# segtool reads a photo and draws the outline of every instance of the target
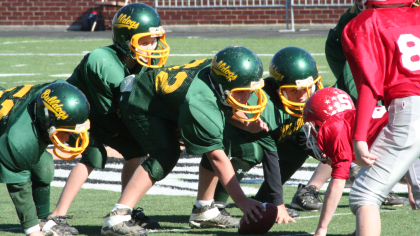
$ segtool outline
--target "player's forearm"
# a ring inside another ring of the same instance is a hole
[[[236,203],[240,201],[246,197],[239,184],[236,178],[234,170],[230,161],[223,150],[215,150],[206,154],[210,161],[210,162],[221,183],[224,187],[234,202]]]
[[[365,85],[361,85],[358,91],[359,95],[357,103],[356,117],[355,119],[354,128],[353,139],[359,141],[367,141],[367,132],[372,116],[373,112],[377,102],[374,96],[372,91],[369,87]]]
[[[246,131],[247,126],[248,122],[241,120],[235,116],[231,116],[231,117],[227,119],[227,122],[232,125],[236,127]],[[245,114],[238,112],[237,111],[237,115],[241,116],[242,117],[246,118]]]
[[[335,211],[341,198],[342,194],[345,185],[345,181],[346,180],[342,179],[331,178],[331,180],[327,189],[326,194],[324,201],[320,219],[319,221],[318,228],[322,228],[327,229],[329,222],[330,222]]]

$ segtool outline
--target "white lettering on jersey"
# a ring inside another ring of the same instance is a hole
[[[384,117],[383,116],[387,111],[385,107],[386,106],[381,106],[379,107],[375,107],[374,112],[373,110],[372,118],[376,119],[380,118]]]
[[[397,41],[398,48],[402,54],[401,57],[403,67],[404,67],[411,71],[415,71],[420,70],[420,39],[411,34],[401,34]]]

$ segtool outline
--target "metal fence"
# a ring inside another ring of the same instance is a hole
[[[160,8],[181,9],[208,8],[286,8],[286,26],[287,30],[294,31],[294,7],[348,7],[353,5],[354,0],[154,0],[154,4],[156,9]],[[291,27],[289,30],[289,21],[291,23]]]

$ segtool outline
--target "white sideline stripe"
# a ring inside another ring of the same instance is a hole
[[[38,73],[31,73],[27,74],[0,74],[0,77],[4,77],[15,76],[26,76],[41,75]],[[36,82],[35,80],[34,82]]]
[[[147,193],[151,195],[188,195],[195,196],[198,188],[197,181],[198,183],[198,166],[184,167],[179,167],[175,166],[174,171],[181,171],[186,173],[170,173],[166,178],[161,181],[158,181],[154,187]],[[121,174],[116,172],[110,171],[96,170],[91,173],[88,180],[109,181],[120,181]],[[291,177],[296,180],[286,182],[286,186],[297,186],[299,183],[306,184],[312,175],[312,171],[299,170]],[[120,192],[121,188],[120,184],[94,183],[85,183],[82,188],[93,189],[100,189]],[[248,173],[256,176],[256,178],[250,178],[245,175],[241,183],[263,183],[263,172],[262,168],[253,168]],[[55,177],[67,178],[71,170],[58,169],[56,164]],[[202,158],[183,158],[178,161],[181,163],[198,164]],[[398,183],[394,186],[393,191],[399,193],[407,193],[407,186]],[[244,194],[256,194],[258,189],[253,187],[243,186]],[[116,169],[122,169],[123,164],[107,164],[106,167]],[[52,186],[64,187],[65,181],[53,181]],[[302,167],[315,167],[319,164],[314,163],[310,164],[305,163]],[[328,182],[322,186],[321,190],[326,190],[328,186]],[[345,187],[344,192],[348,193],[350,189]],[[188,190],[172,189],[174,188],[183,188]],[[74,166],[76,164],[70,164],[70,166]],[[261,167],[261,164],[257,166]]]
[[[61,77],[68,78],[72,75],[70,74],[57,74],[55,75],[48,75],[51,77]]]

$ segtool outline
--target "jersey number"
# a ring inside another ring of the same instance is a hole
[[[186,73],[187,72],[181,71],[179,72],[173,77],[177,80],[171,85],[169,85],[168,80],[169,75],[166,71],[162,71],[157,75],[156,82],[156,90],[158,90],[159,86],[157,85],[160,85],[162,94],[168,94],[173,92],[179,88],[183,83],[186,78],[188,77]],[[186,69],[196,67],[206,61],[206,59],[202,59],[204,60],[197,60],[191,63],[183,65],[184,66],[176,66],[169,68],[168,67],[168,71],[174,70],[175,69],[182,68]]]
[[[0,104],[1,107],[0,112],[0,120],[9,113],[12,108],[13,108],[14,104],[13,100],[9,99],[6,99],[5,101]],[[34,86],[35,85],[24,85],[18,92],[13,95],[13,97],[17,97],[20,98],[24,96],[30,89],[30,88]],[[0,97],[2,96],[4,92],[2,91],[0,91]],[[14,89],[15,88],[12,88],[5,91],[10,91]]]
[[[420,70],[420,39],[416,37],[411,34],[403,34],[398,38],[397,43],[400,51],[402,55],[401,54],[402,63],[403,67],[411,71],[415,71]]]

